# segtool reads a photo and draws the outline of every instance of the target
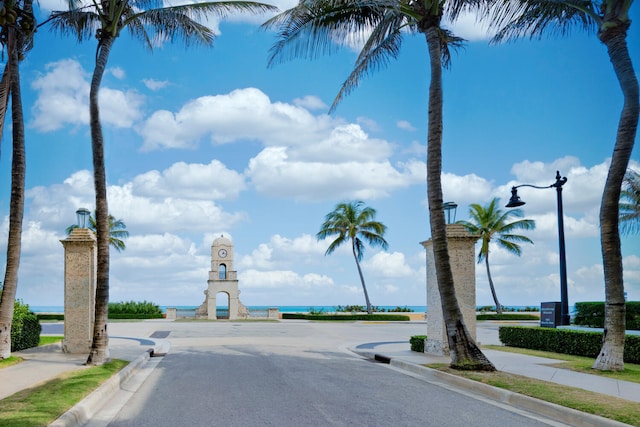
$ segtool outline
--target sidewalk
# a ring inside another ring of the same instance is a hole
[[[499,389],[421,366],[432,363],[449,363],[451,358],[420,353],[410,351],[409,342],[395,341],[391,342],[366,342],[352,346],[349,350],[364,357],[381,361],[447,387],[457,389],[467,393],[478,393],[485,397],[564,421],[567,425],[586,426],[619,426],[623,424],[575,411]],[[138,371],[145,370],[152,355],[160,355],[169,351],[170,345],[162,336],[154,337],[153,332],[162,326],[157,324],[171,321],[159,320],[132,324],[126,328],[124,324],[118,324],[118,336],[110,336],[110,350],[112,358],[128,360],[133,362],[117,376],[105,384],[54,425],[62,426],[81,425],[92,417],[93,406],[101,406],[121,388],[121,384]],[[483,349],[484,353],[494,364],[498,370],[592,391],[633,401],[640,402],[640,384],[622,381],[556,368],[549,365],[560,361],[495,350]],[[51,379],[65,372],[84,368],[86,356],[61,353],[60,344],[17,352],[17,356],[23,357],[25,361],[11,367],[0,369],[0,400],[14,393]],[[497,322],[479,322],[477,330],[478,342],[482,345],[499,344],[498,329],[501,324]],[[366,341],[367,337],[363,335],[362,340]]]

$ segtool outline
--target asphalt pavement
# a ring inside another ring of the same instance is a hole
[[[340,345],[345,350],[360,356],[388,363],[391,367],[462,393],[469,393],[506,405],[542,415],[557,421],[562,425],[581,426],[623,426],[624,424],[527,397],[427,368],[421,365],[433,363],[449,363],[450,358],[411,351],[406,335],[426,334],[426,322],[412,321],[402,326],[404,337],[394,340],[394,322],[359,322],[364,326],[348,332],[342,323],[324,322],[317,327],[338,340],[345,340]],[[208,322],[176,322],[160,319],[140,322],[110,322],[110,357],[131,361],[126,368],[56,421],[50,426],[106,426],[113,415],[135,392],[166,353],[171,352],[171,337],[167,338],[172,328],[179,327],[185,329],[211,326]],[[587,390],[640,403],[640,384],[571,371],[550,366],[561,361],[494,350],[483,349],[484,354],[492,361],[498,370]],[[0,370],[0,400],[14,393],[43,383],[66,372],[85,368],[86,355],[74,355],[62,353],[59,343],[14,353],[24,358],[24,362]],[[499,344],[498,327],[509,322],[484,321],[477,324],[477,340],[480,345]],[[44,333],[59,334],[60,324],[44,324]],[[212,337],[210,342],[221,343],[233,337],[232,327],[224,336]],[[296,320],[285,320],[269,324],[275,338],[278,333],[278,325],[290,322],[307,322]]]

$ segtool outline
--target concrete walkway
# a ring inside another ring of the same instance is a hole
[[[589,425],[600,426],[607,425],[618,426],[625,425],[528,398],[444,373],[421,366],[430,363],[450,363],[450,358],[411,352],[407,341],[391,341],[379,342],[368,340],[365,333],[360,344],[349,344],[349,350],[364,357],[389,362],[391,366],[467,392],[471,392],[534,412],[562,420],[568,425],[585,426]],[[164,354],[170,350],[169,342],[154,335],[155,331],[168,327],[166,319],[133,323],[115,323],[111,325],[114,336],[110,337],[110,357],[132,361],[129,366],[52,426],[73,426],[85,424],[100,406],[119,390],[126,381],[137,372],[144,370],[152,356]],[[550,365],[561,361],[494,350],[484,349],[485,354],[499,370],[525,376],[592,391],[640,403],[640,384],[611,379],[557,368]],[[29,387],[36,386],[65,372],[86,368],[83,364],[87,356],[61,353],[60,345],[51,345],[42,348],[26,350],[14,354],[25,358],[24,362],[0,370],[0,400]],[[500,322],[478,322],[477,335],[479,344],[500,344],[497,334]]]

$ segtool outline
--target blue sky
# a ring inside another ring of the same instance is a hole
[[[388,251],[367,247],[362,267],[373,305],[426,305],[425,254],[420,242],[430,237],[426,199],[426,159],[428,60],[424,37],[406,36],[399,59],[368,78],[328,116],[328,108],[352,67],[356,53],[348,48],[313,61],[297,59],[267,68],[268,51],[275,39],[274,33],[257,28],[266,17],[237,17],[211,24],[219,33],[213,49],[163,45],[150,53],[124,33],[114,44],[100,97],[105,137],[110,213],[126,222],[130,235],[125,253],[111,253],[111,301],[146,300],[163,305],[198,305],[204,300],[212,240],[223,233],[234,241],[242,303],[249,305],[326,305],[365,304],[355,265],[347,246],[325,258],[328,242],[314,239],[326,213],[342,200],[362,200],[378,211],[377,219],[388,225]],[[563,190],[570,303],[604,299],[597,210],[612,151],[622,97],[605,49],[594,35],[576,32],[566,39],[524,40],[490,47],[482,30],[471,19],[451,27],[470,42],[453,56],[451,69],[444,72],[444,121],[443,182],[445,199],[458,203],[457,219],[467,219],[469,203],[487,204],[495,196],[507,202],[512,184],[551,185],[557,169],[569,179]],[[63,230],[75,221],[75,209],[94,206],[88,114],[88,95],[96,41],[81,44],[41,29],[21,69],[27,132],[27,195],[18,296],[31,305],[63,305]],[[532,305],[559,299],[557,221],[555,190],[520,189],[526,217],[536,220],[537,229],[528,235],[536,243],[524,246],[521,258],[492,247],[490,258],[497,294],[504,305]],[[10,174],[10,126],[5,134],[0,161],[0,244],[6,248]],[[640,300],[640,241],[636,236],[622,240],[628,299]],[[639,13],[634,6],[628,41],[635,67],[640,67]],[[477,305],[493,305],[483,265],[477,265]],[[640,171],[640,156],[636,147],[631,165]],[[277,3],[281,10],[292,6],[292,1]],[[58,7],[52,2],[42,2],[42,9]]]

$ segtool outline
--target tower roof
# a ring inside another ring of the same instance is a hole
[[[232,244],[231,240],[223,236],[221,236],[213,240],[212,246],[216,246],[221,245],[232,246]]]

